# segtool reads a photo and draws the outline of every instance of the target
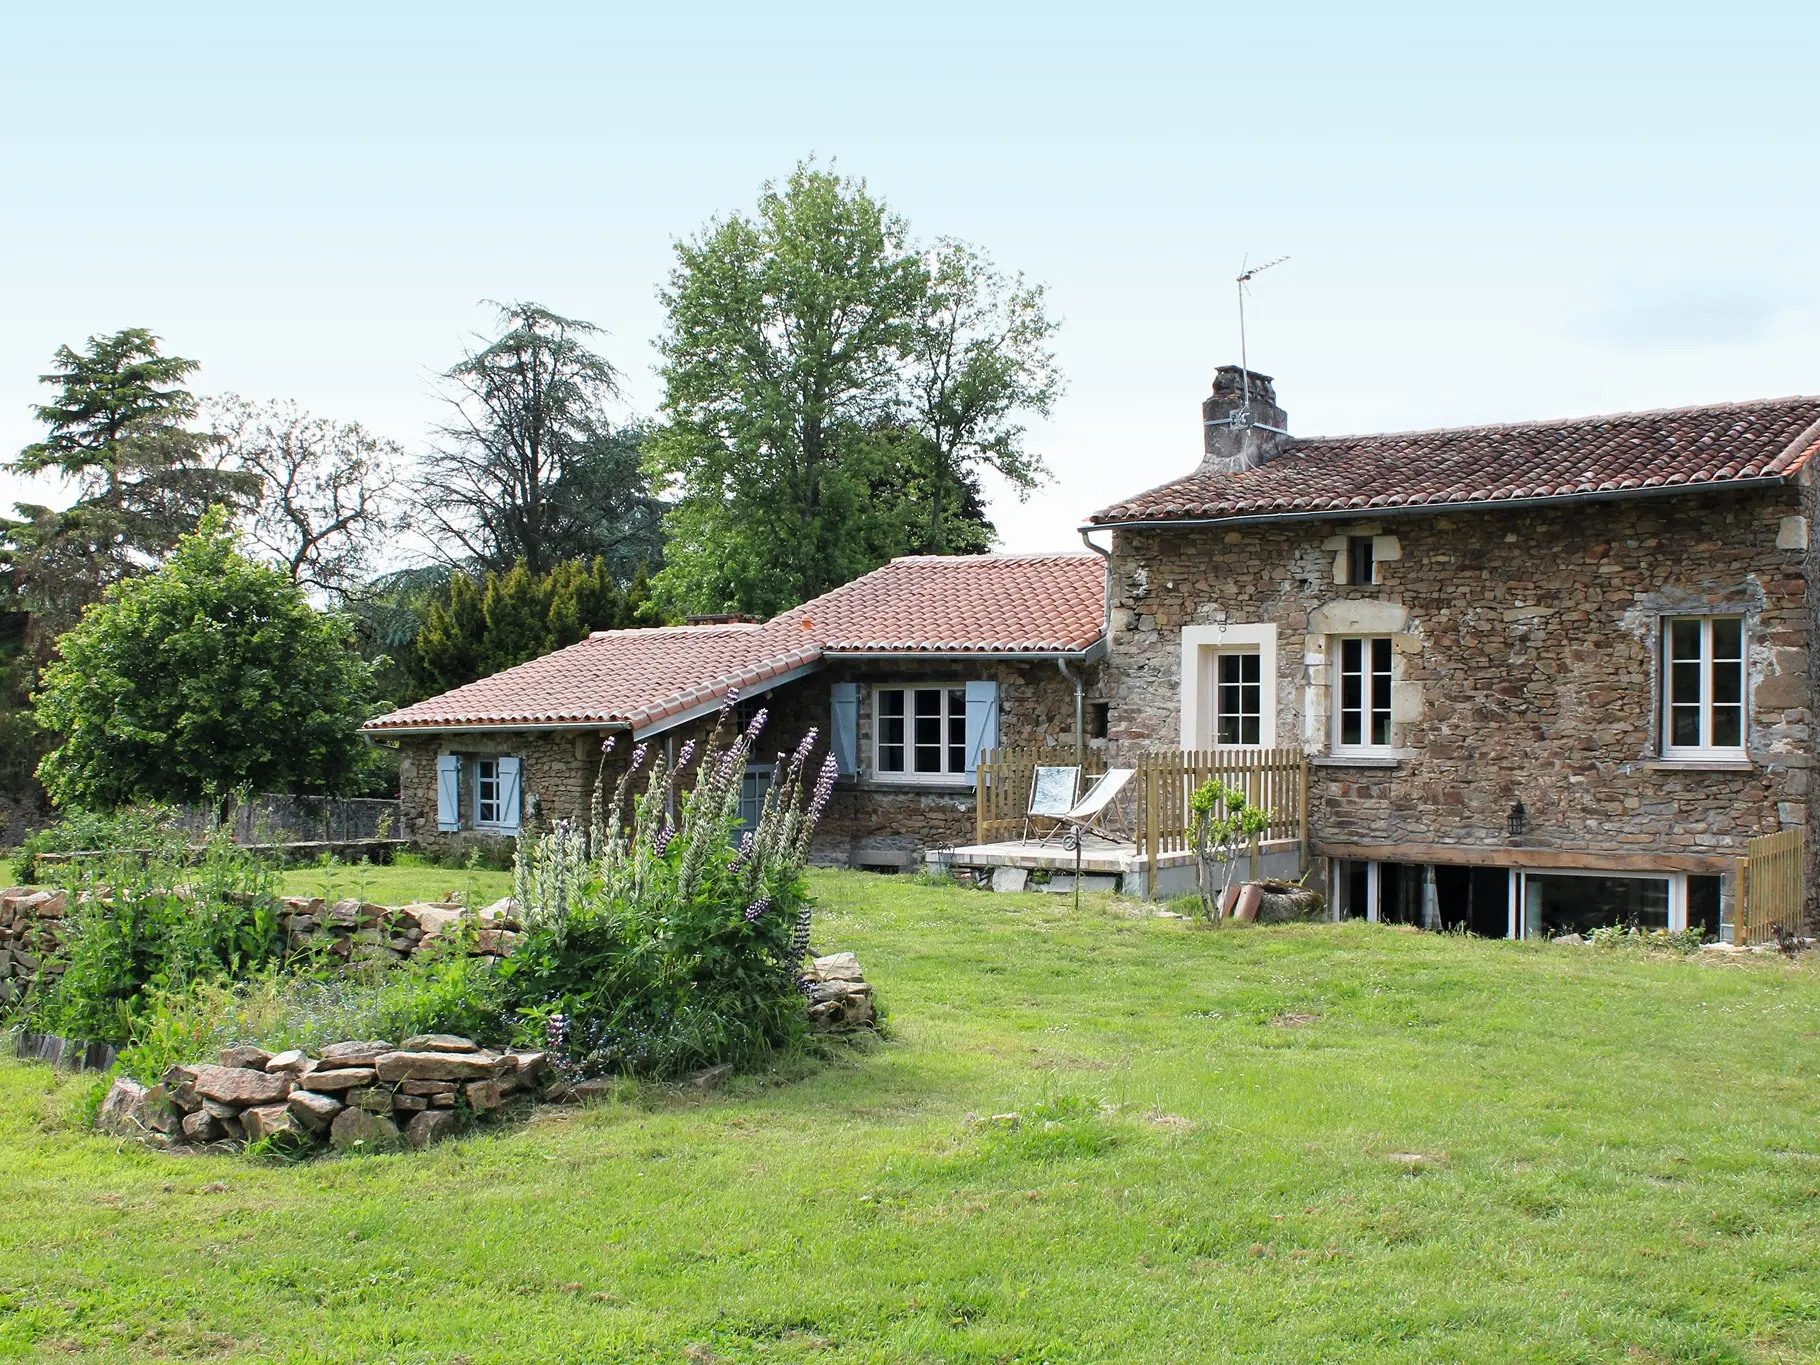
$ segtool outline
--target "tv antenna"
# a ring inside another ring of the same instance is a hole
[[[1290,259],[1288,255],[1271,260],[1256,267],[1250,267],[1242,260],[1242,271],[1236,280],[1241,349],[1242,401],[1241,410],[1249,426],[1251,414],[1249,399],[1249,372],[1246,339],[1244,303],[1248,285],[1257,275]]]

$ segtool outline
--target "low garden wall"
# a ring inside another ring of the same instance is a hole
[[[254,1046],[234,1047],[221,1052],[218,1063],[169,1067],[157,1085],[147,1087],[127,1077],[115,1079],[96,1120],[103,1130],[165,1149],[236,1151],[242,1143],[262,1141],[291,1150],[330,1145],[339,1150],[425,1147],[536,1087],[547,1070],[544,1052],[512,1049],[493,1051],[453,1035],[422,1035],[395,1043],[357,1039],[324,1047],[313,1057],[297,1049],[274,1055]]]
[[[395,1045],[386,1040],[348,1040],[309,1053],[300,1049],[274,1053],[252,1045],[224,1049],[214,1062],[173,1065],[151,1087],[123,1075],[113,1081],[96,1120],[102,1131],[176,1154],[232,1153],[259,1142],[291,1152],[420,1149],[462,1131],[516,1101],[534,1099],[557,1102],[581,1101],[612,1087],[609,1079],[576,1080],[559,1074],[543,1050],[484,1047],[467,1038],[441,1034],[412,1036]],[[800,978],[810,1026],[817,1033],[845,1033],[877,1026],[873,990],[853,952],[812,958]],[[721,1064],[690,1078],[699,1089],[716,1085],[733,1071]]]
[[[393,907],[351,898],[328,902],[322,898],[284,897],[280,922],[287,958],[310,957],[346,964],[378,959],[404,961],[423,950],[458,941],[475,955],[499,957],[509,954],[520,939],[522,928],[510,897],[472,912],[455,902],[419,903]],[[66,891],[14,887],[0,892],[0,1010],[14,1003],[41,974],[50,980],[63,971],[58,955],[64,941],[64,919],[71,906]]]
[[[11,888],[0,892],[0,1009],[12,1004],[41,972],[53,977],[63,970],[56,956],[63,943],[62,923],[69,899],[63,891],[34,891],[29,888]]]

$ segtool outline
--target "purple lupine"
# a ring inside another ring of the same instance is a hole
[[[611,753],[615,746],[617,735],[608,735],[601,746],[602,757]]]
[[[676,829],[666,823],[653,838],[652,851],[657,858],[663,858],[676,833]]]
[[[719,710],[720,715],[724,717],[733,710],[737,704],[740,693],[740,689],[736,686],[728,689]]]
[[[756,900],[744,910],[743,917],[746,923],[750,924],[755,922],[771,907],[772,899],[768,894]]]
[[[631,770],[636,771],[642,764],[647,754],[649,746],[645,743],[640,743],[635,748],[632,755]]]
[[[824,760],[814,790],[808,813],[810,822],[813,823],[820,815],[831,797],[838,774],[838,764],[831,753]]]
[[[676,766],[679,771],[688,765],[696,747],[696,740],[690,739],[684,745],[678,757]]]
[[[818,730],[812,726],[804,735],[796,749],[794,756],[798,762],[806,761],[815,744],[818,737]]]
[[[754,716],[746,729],[745,734],[748,740],[755,740],[768,719],[768,708],[761,708]]]

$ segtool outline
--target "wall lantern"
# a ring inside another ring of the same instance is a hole
[[[1507,832],[1513,838],[1522,836],[1526,832],[1528,820],[1527,810],[1520,799],[1511,808],[1507,817]]]

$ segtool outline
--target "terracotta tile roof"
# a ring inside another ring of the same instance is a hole
[[[1193,473],[1093,514],[1092,524],[1303,514],[1416,506],[1430,507],[1592,494],[1617,495],[1685,485],[1721,485],[1729,481],[1788,477],[1799,471],[1820,445],[1820,396],[1791,398],[1565,420],[1373,435],[1295,439],[1277,457],[1254,469],[1235,473]]]
[[[824,651],[831,654],[960,653],[1065,653],[1087,649],[1099,639],[1103,625],[1104,561],[1092,554],[906,556],[774,619],[766,631],[796,631],[819,639]]]
[[[725,624],[600,632],[575,645],[378,718],[365,728],[376,732],[495,726],[628,726],[636,731],[717,703],[731,687],[748,688],[818,663],[825,654],[1072,653],[1091,647],[1101,637],[1104,575],[1098,556],[1072,555],[905,557],[761,625]]]

